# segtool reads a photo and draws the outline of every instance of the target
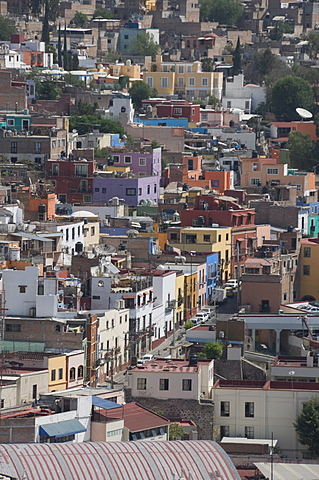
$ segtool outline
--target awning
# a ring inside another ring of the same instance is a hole
[[[74,419],[72,420],[68,420],[40,426],[39,434],[42,436],[54,437],[57,438],[75,434],[80,433],[86,432],[87,429],[83,426],[79,420]]]
[[[95,406],[106,410],[122,407],[124,406],[120,404],[118,404],[107,399],[102,398],[97,396],[92,396],[92,406]]]

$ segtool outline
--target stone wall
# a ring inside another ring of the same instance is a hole
[[[196,400],[176,399],[171,399],[165,400],[153,398],[135,397],[131,397],[131,389],[125,389],[125,402],[136,402],[151,410],[155,407],[159,410],[164,411],[163,415],[168,419],[177,421],[182,419],[191,420],[198,426],[198,440],[213,440],[213,424],[214,406],[212,402],[210,401],[206,403],[200,403]]]

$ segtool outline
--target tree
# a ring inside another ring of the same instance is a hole
[[[81,12],[77,11],[76,10],[75,16],[74,14],[73,21],[74,25],[78,28],[84,28],[88,21],[88,19],[87,15]]]
[[[15,26],[13,22],[11,20],[0,15],[0,41],[3,41],[10,40],[12,34],[16,32]]]
[[[57,51],[58,63],[59,67],[61,67],[63,66],[62,55],[62,49],[61,36],[61,32],[60,23],[59,25],[58,34],[58,38]]]
[[[97,18],[112,19],[112,14],[109,10],[100,8],[98,8],[94,11],[93,18]]]
[[[240,38],[238,37],[236,48],[234,52],[233,59],[233,71],[234,75],[238,75],[242,71],[241,58],[241,51]]]
[[[124,129],[123,129],[119,123],[108,119],[104,119],[100,116],[95,114],[93,115],[87,114],[89,115],[71,115],[70,119],[69,128],[71,132],[74,129],[76,129],[80,135],[87,133],[92,131],[94,125],[98,125],[101,133],[111,133],[118,134],[122,137],[125,133]]]
[[[149,86],[149,85],[142,81],[135,81],[129,89],[128,91],[132,99],[133,105],[137,108],[141,108],[143,99],[147,99],[151,97],[151,90]]]
[[[121,75],[119,78],[119,84],[121,89],[127,88],[128,84],[129,86],[130,77],[127,75]]]
[[[291,166],[298,169],[307,171],[311,170],[316,162],[315,157],[315,142],[311,139],[309,134],[297,131],[290,133],[289,138],[287,145],[289,152]]]
[[[213,72],[214,70],[214,61],[212,58],[206,57],[204,58],[202,58],[201,61],[202,71],[205,72]]]
[[[258,84],[265,82],[266,84],[271,86],[275,81],[282,77],[291,73],[290,68],[282,61],[278,55],[273,54],[270,48],[267,48],[256,53],[254,57],[253,61],[245,70],[245,76],[251,81]]]
[[[36,82],[36,95],[38,99],[51,100],[57,100],[60,98],[61,92],[61,88],[57,87],[55,83],[49,80],[46,80],[42,82],[41,83],[38,79]]]
[[[49,44],[50,42],[49,23],[49,11],[48,0],[45,4],[45,11],[42,28],[42,32],[41,41],[45,43],[45,44]]]
[[[313,107],[313,93],[310,84],[304,79],[288,75],[276,81],[272,90],[272,106],[271,111],[282,120],[290,121],[298,119],[298,115],[296,111],[296,107],[302,107],[306,109],[309,109]]]
[[[147,32],[138,33],[136,37],[132,39],[131,44],[128,50],[129,55],[151,56],[153,61],[155,61],[156,54],[160,51],[160,47],[154,40],[153,35]]]
[[[187,320],[189,321],[186,321],[185,325],[183,326],[185,326],[185,330],[187,330],[193,327],[194,325],[194,324],[191,320]]]
[[[169,440],[178,440],[182,438],[185,432],[182,426],[176,423],[173,423],[169,425]]]
[[[155,405],[155,406],[152,407],[151,410],[158,415],[164,416],[164,411],[159,408],[159,407]]]
[[[243,10],[242,4],[237,0],[202,0],[200,4],[200,12],[202,20],[218,22],[221,24],[229,25],[233,25],[237,23],[242,14]]]
[[[307,39],[309,43],[308,44],[308,52],[311,59],[316,59],[319,52],[319,32],[313,30],[308,33]]]
[[[299,440],[302,445],[306,445],[311,453],[315,456],[319,456],[319,398],[314,397],[309,400],[303,403],[303,408],[301,412],[298,416],[294,426],[298,435]]]
[[[206,359],[217,359],[221,357],[223,351],[223,347],[222,344],[215,342],[207,342],[203,350],[204,355]]]
[[[293,28],[287,23],[283,21],[278,21],[275,26],[273,30],[271,31],[270,36],[271,40],[280,41],[285,33],[291,34],[292,32],[293,34]]]

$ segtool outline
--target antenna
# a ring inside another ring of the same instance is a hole
[[[303,108],[299,107],[295,109],[297,110],[296,111],[301,118],[302,120],[306,119],[308,120],[313,117],[313,114],[309,111]]]

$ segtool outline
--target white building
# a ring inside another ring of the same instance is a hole
[[[130,312],[129,309],[110,309],[99,316],[99,357],[101,364],[99,370],[98,379],[99,383],[104,382],[106,378],[122,369],[122,365],[128,363],[128,342],[129,316]]]
[[[82,244],[82,252],[84,245],[84,220],[79,221],[75,221],[62,223],[62,222],[50,224],[48,223],[45,225],[47,229],[53,232],[61,232],[63,235],[62,239],[61,244],[62,251],[68,254],[74,255],[78,250],[79,245]]]
[[[220,430],[220,437],[229,436],[261,439],[266,438],[271,438],[272,434],[278,441],[278,446],[284,454],[290,457],[301,457],[301,452],[307,449],[299,444],[296,431],[293,425],[302,409],[302,403],[319,394],[319,385],[315,383],[293,382],[293,380],[284,382],[245,381],[218,380],[211,391],[215,406],[215,424]]]
[[[248,113],[255,112],[257,107],[262,103],[266,101],[266,87],[253,84],[244,85],[244,74],[239,74],[227,80],[225,88],[225,94],[222,99],[222,104],[224,108],[231,109],[235,108],[240,109]]]
[[[6,309],[6,316],[47,317],[56,316],[58,308],[58,297],[56,272],[46,272],[44,277],[39,278],[39,267],[35,266],[28,266],[23,270],[18,270],[6,269],[2,271],[3,289],[5,293]]]
[[[176,271],[156,270],[153,275],[154,299],[154,306],[153,325],[154,333],[153,340],[155,341],[165,336],[167,333],[172,331],[174,327],[174,320],[176,324],[175,306],[177,301],[176,296]]]
[[[134,109],[131,97],[127,94],[122,94],[116,93],[118,94],[114,94],[113,98],[110,100],[109,115],[113,120],[119,120],[121,116],[126,116],[128,123],[133,123],[134,115]]]
[[[196,354],[190,361],[186,360],[170,360],[159,359],[151,360],[132,370],[127,374],[128,378],[128,388],[131,388],[132,397],[151,397],[163,400],[169,399],[198,400],[202,398],[210,399],[210,393],[214,383],[214,360],[197,360]]]

